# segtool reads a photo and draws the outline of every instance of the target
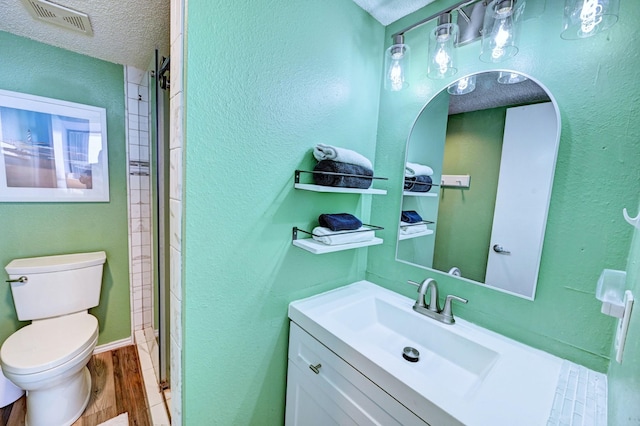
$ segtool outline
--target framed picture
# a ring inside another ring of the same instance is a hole
[[[109,198],[106,110],[102,108],[14,92],[0,90],[0,202],[108,202]]]

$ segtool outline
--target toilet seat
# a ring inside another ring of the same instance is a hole
[[[4,343],[0,349],[0,358],[3,370],[8,374],[23,375],[34,374],[53,369],[72,359],[96,343],[98,335],[98,322],[96,318],[86,312],[74,314],[45,320],[35,321],[12,334]]]

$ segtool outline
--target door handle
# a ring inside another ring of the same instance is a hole
[[[319,374],[319,369],[321,368],[321,364],[319,363],[316,365],[310,364],[309,367],[315,374]]]
[[[496,244],[492,246],[494,251],[495,252],[499,254],[503,254],[507,255],[512,253],[511,252],[504,249],[501,245],[497,244]]]

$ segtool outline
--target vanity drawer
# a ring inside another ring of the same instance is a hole
[[[384,391],[298,326],[291,321],[289,344],[286,413],[285,424],[289,426],[300,425],[326,425],[330,424],[343,425],[423,425],[427,424]]]

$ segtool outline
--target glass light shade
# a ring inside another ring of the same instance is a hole
[[[498,83],[503,84],[514,84],[522,82],[528,79],[524,75],[517,73],[510,72],[500,71],[497,79]]]
[[[446,23],[437,26],[430,34],[429,45],[429,50],[428,77],[434,79],[440,79],[454,75],[457,71],[455,64],[455,51],[454,46],[456,42],[458,34],[458,26],[453,23]]]
[[[516,55],[518,51],[517,41],[519,30],[519,22],[524,9],[525,4],[524,0],[492,0],[486,9],[482,33],[482,48],[480,58],[482,62],[496,63],[504,61]]]
[[[464,77],[458,80],[450,86],[449,86],[447,90],[449,94],[456,95],[463,95],[471,92],[475,90],[476,84],[476,78],[475,74],[470,76]]]
[[[618,21],[619,5],[619,0],[565,0],[563,24],[563,30],[561,34],[561,38],[566,39],[576,39],[589,37],[606,30],[614,25]]]
[[[406,74],[409,66],[410,50],[409,46],[405,44],[394,44],[387,49],[385,53],[385,63],[384,67],[385,71],[384,89],[392,91],[399,91],[405,88],[409,85],[406,78]]]

